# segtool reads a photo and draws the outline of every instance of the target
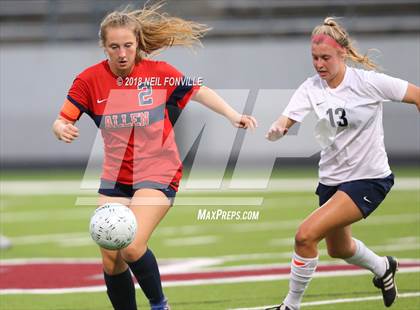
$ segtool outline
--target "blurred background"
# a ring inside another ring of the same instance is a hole
[[[337,16],[353,37],[363,54],[373,47],[372,55],[386,73],[420,85],[420,0],[356,0],[352,1],[334,0],[223,0],[178,0],[168,2],[163,9],[171,14],[206,24],[213,28],[203,40],[204,47],[193,51],[177,48],[167,50],[156,58],[168,61],[188,76],[204,78],[204,84],[221,92],[227,101],[236,107],[250,114],[255,108],[255,103],[264,105],[259,114],[261,138],[272,121],[281,113],[291,93],[308,77],[314,74],[311,62],[309,41],[311,30],[327,16]],[[98,131],[87,116],[83,116],[79,123],[82,135],[72,146],[57,142],[51,131],[51,126],[75,76],[87,67],[104,59],[104,53],[98,44],[98,29],[101,19],[110,11],[131,4],[136,7],[142,7],[145,1],[93,0],[20,0],[16,1],[0,0],[0,102],[1,106],[0,125],[1,143],[0,152],[2,168],[65,167],[86,167]],[[386,146],[392,162],[418,165],[420,125],[418,114],[413,106],[391,103],[385,105],[384,121]],[[220,141],[220,133],[214,132],[201,145],[204,163],[223,161],[226,154]],[[215,118],[203,118],[203,111],[190,104],[186,123],[180,128],[186,133],[203,125],[203,121],[213,123]],[[283,159],[283,164],[316,162],[317,154],[309,144],[307,150],[303,149],[300,158]],[[263,146],[247,150],[243,157],[256,164],[267,154],[268,149]],[[264,102],[255,99],[265,90],[290,90],[286,96],[276,96],[275,92]],[[243,134],[236,134],[234,150],[238,151],[244,138]],[[239,103],[229,90],[245,91]]]

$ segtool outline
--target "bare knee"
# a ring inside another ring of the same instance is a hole
[[[125,271],[128,267],[124,260],[122,258],[120,254],[116,251],[102,251],[102,260],[104,272],[109,275],[114,275],[119,274]]]
[[[317,245],[319,240],[319,237],[308,227],[304,225],[301,225],[298,230],[295,236],[295,246],[301,248],[312,247]]]
[[[126,248],[122,249],[121,252],[123,259],[127,262],[132,262],[136,261],[146,252],[147,248],[147,244],[135,245],[137,244],[131,244]]]

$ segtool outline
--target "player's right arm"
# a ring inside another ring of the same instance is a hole
[[[291,126],[297,122],[293,120],[287,117],[288,116],[281,115],[271,126],[268,131],[265,137],[270,141],[275,141],[279,139],[285,135],[288,131]]]
[[[86,82],[79,76],[74,81],[62,106],[59,115],[53,124],[52,128],[53,132],[58,139],[67,143],[73,142],[79,135],[79,129],[74,125],[84,112],[88,111],[89,101],[90,97],[89,88]],[[80,75],[86,74],[84,72]]]
[[[79,132],[78,128],[74,125],[81,115],[80,109],[75,106],[69,99],[66,99],[61,109],[60,113],[58,117],[54,122],[52,128],[55,135],[58,139],[67,143],[70,143],[79,136]]]
[[[297,122],[302,122],[305,116],[313,109],[308,97],[307,84],[310,84],[308,79],[295,91],[286,108],[278,119],[274,121],[265,136],[267,140],[271,141],[275,141],[281,138],[286,135],[290,127],[294,125]]]
[[[70,143],[79,136],[79,131],[78,129],[75,125],[74,127],[75,121],[71,121],[66,119],[61,116],[59,116],[55,121],[52,128],[55,135],[58,139],[63,141],[67,143]]]

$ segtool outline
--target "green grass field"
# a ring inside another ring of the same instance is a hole
[[[213,264],[210,268],[288,263],[293,246],[293,236],[299,224],[317,205],[317,198],[311,189],[306,192],[279,192],[267,191],[200,193],[191,196],[187,193],[179,193],[178,198],[199,197],[207,198],[214,196],[229,198],[238,197],[242,199],[257,197],[264,198],[261,206],[190,206],[176,205],[169,213],[155,232],[149,245],[159,260],[178,258],[222,258],[218,264]],[[94,206],[75,206],[76,195],[48,195],[20,196],[7,194],[1,195],[0,221],[1,233],[11,238],[14,247],[0,252],[1,260],[20,258],[98,258],[98,251],[88,235],[88,222]],[[420,259],[420,189],[393,190],[373,215],[353,226],[353,234],[381,255],[394,255],[401,259]],[[288,280],[267,280],[267,281],[167,287],[165,292],[174,310],[228,309],[278,304],[287,292]],[[105,292],[93,293],[80,293],[36,295],[32,294],[0,295],[0,309],[68,310],[112,309]],[[371,285],[371,275],[360,275],[313,278],[303,302],[379,296],[380,292]],[[212,209],[250,211],[259,211],[259,219],[251,221],[230,220],[202,221],[197,219],[198,209]],[[2,181],[30,180],[79,179],[79,173],[60,173],[46,175],[6,173],[2,174]],[[383,309],[382,299],[317,306],[307,306],[302,309]],[[400,294],[420,292],[420,272],[398,273],[397,280]],[[420,309],[420,297],[399,298],[392,309]],[[397,173],[397,177],[419,177],[419,169],[400,169]],[[137,300],[140,309],[147,309],[147,303],[141,291],[137,289]],[[325,262],[332,260],[325,254],[325,243],[320,245],[320,261]],[[299,171],[296,175],[300,177],[316,177],[312,173]],[[293,177],[293,171],[287,172]]]

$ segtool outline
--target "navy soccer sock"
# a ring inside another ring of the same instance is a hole
[[[144,293],[148,299],[151,305],[157,305],[161,303],[165,300],[163,293],[159,271],[156,259],[153,253],[150,249],[147,249],[143,256],[136,261],[131,263],[127,262],[131,270],[135,276],[138,282]]]
[[[135,296],[135,292],[134,283],[131,276],[130,269],[128,269],[121,274],[113,275],[109,275],[104,272],[104,277],[107,288],[107,293],[110,300],[115,310],[136,310],[137,308]]]

